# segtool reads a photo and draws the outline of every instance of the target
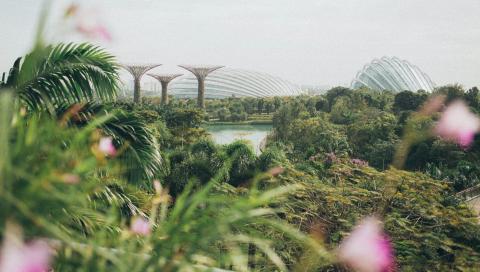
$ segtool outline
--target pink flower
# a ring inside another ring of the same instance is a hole
[[[363,220],[341,244],[339,248],[338,255],[338,259],[357,271],[364,272],[373,272],[394,271],[394,259],[391,244],[381,228],[380,221],[372,217],[370,217]]]
[[[66,173],[68,174],[64,174],[61,176],[61,180],[67,184],[76,184],[80,182],[80,177],[78,175],[72,174],[70,174]]]
[[[100,139],[98,147],[100,151],[106,155],[110,156],[114,156],[116,153],[116,149],[112,141],[112,137],[104,137]]]
[[[455,142],[467,149],[472,143],[475,135],[480,129],[480,119],[470,111],[467,105],[462,101],[458,100],[451,103],[443,113],[439,121],[434,130],[435,134],[447,140]]]
[[[81,23],[76,26],[76,30],[88,38],[93,39],[98,39],[107,41],[111,41],[112,40],[112,36],[111,35],[105,26],[99,24],[85,23]]]
[[[146,236],[150,234],[151,232],[151,226],[148,220],[144,218],[140,217],[136,217],[131,223],[131,225],[130,230],[134,233],[140,235]]]
[[[154,180],[153,182],[153,186],[157,194],[161,194],[162,190],[162,186],[159,180]]]
[[[354,158],[355,159],[351,159],[351,163],[352,163],[358,166],[368,166],[368,162],[360,159]]]
[[[99,16],[95,10],[89,10],[79,6],[75,4],[71,4],[65,12],[64,18],[70,21],[73,25],[75,31],[84,36],[90,39],[97,39],[107,41],[111,41],[112,37],[110,33],[101,21]]]
[[[0,259],[0,272],[45,272],[50,271],[50,263],[53,251],[44,240],[35,240],[27,244],[24,244],[19,231],[18,227],[15,227],[7,225],[7,230],[6,228]]]
[[[327,153],[325,156],[325,158],[324,162],[327,164],[332,164],[338,160],[337,155],[336,157],[335,153]]]

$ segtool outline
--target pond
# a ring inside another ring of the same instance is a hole
[[[261,153],[260,149],[262,142],[268,134],[272,129],[272,125],[218,125],[212,124],[214,125],[207,125],[206,129],[212,137],[215,143],[222,145],[229,144],[237,140],[246,140],[252,144],[254,150],[257,155]]]

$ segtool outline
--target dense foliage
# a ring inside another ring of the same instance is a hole
[[[332,152],[338,155],[346,153],[351,157],[366,161],[372,166],[380,170],[386,170],[393,162],[395,153],[407,130],[412,127],[428,136],[438,116],[434,114],[420,119],[413,115],[430,96],[424,92],[415,93],[406,91],[395,94],[387,92],[380,93],[367,90],[354,91],[342,88],[334,88],[322,96],[293,98],[286,101],[273,116],[274,133],[271,137],[275,142],[281,141],[283,145],[287,146],[287,153],[292,154],[291,158],[297,160],[304,160],[317,153]],[[439,180],[445,179],[452,184],[452,189],[459,191],[468,188],[477,184],[480,176],[475,163],[479,158],[479,138],[476,139],[471,147],[467,149],[434,137],[425,137],[413,143],[403,166],[408,170],[424,172]],[[447,103],[456,99],[462,99],[468,102],[473,112],[480,112],[478,105],[480,97],[476,88],[465,91],[458,85],[441,87],[433,95],[443,94],[447,96]],[[317,105],[314,109],[308,106],[312,104]]]
[[[422,271],[431,269],[436,271],[461,270],[468,271],[476,266],[480,259],[478,218],[454,193],[477,184],[479,171],[475,164],[478,152],[478,140],[469,150],[433,137],[423,137],[413,144],[404,164],[407,172],[391,168],[397,148],[405,138],[404,132],[413,127],[420,133],[428,134],[437,118],[436,114],[420,118],[415,114],[428,99],[430,95],[421,92],[381,93],[365,90],[357,92],[342,88],[334,88],[322,96],[312,97],[283,98],[280,106],[273,116],[274,131],[269,137],[268,146],[257,159],[242,142],[237,142],[220,148],[208,140],[202,139],[174,151],[169,156],[170,174],[164,179],[177,195],[190,181],[195,180],[200,187],[220,169],[228,157],[241,171],[235,171],[235,166],[225,177],[225,182],[236,187],[228,191],[233,194],[242,194],[255,183],[261,190],[295,184],[299,188],[287,196],[287,200],[273,206],[279,211],[278,215],[305,233],[309,233],[324,243],[327,249],[334,249],[360,218],[374,214],[384,219],[386,230],[393,242],[398,264],[404,271]],[[319,263],[303,255],[303,251],[291,244],[284,237],[271,234],[275,239],[274,247],[278,249],[287,266],[291,269],[299,266],[313,270]],[[258,177],[254,174],[274,168],[281,165],[285,170],[279,175]],[[341,265],[322,262],[323,270],[342,270]],[[240,150],[244,155],[232,157],[232,150]],[[257,269],[265,268],[261,260],[257,260]],[[470,92],[460,90],[456,93],[465,93],[464,100]],[[235,99],[222,101],[227,105]],[[207,104],[220,102],[207,100]],[[234,173],[243,173],[240,178]],[[239,98],[237,104],[245,99]]]
[[[385,223],[385,228],[393,241],[398,263],[403,271],[423,271],[427,270],[440,271],[467,270],[477,265],[480,257],[480,237],[477,217],[463,204],[459,204],[453,197],[449,196],[448,184],[434,180],[423,174],[401,171],[393,169],[383,172],[340,158],[330,164],[319,158],[311,163],[311,167],[316,170],[310,173],[292,168],[276,180],[281,184],[301,183],[302,189],[293,193],[289,199],[282,204],[285,208],[285,215],[289,222],[296,224],[305,232],[315,232],[322,237],[328,247],[334,248],[360,217],[375,214],[382,217]]]

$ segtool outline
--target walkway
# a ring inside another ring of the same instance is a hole
[[[464,199],[465,199],[466,203],[480,216],[480,184],[473,187],[467,189],[456,194],[460,197]]]

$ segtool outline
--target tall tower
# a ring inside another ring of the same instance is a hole
[[[161,104],[164,105],[168,104],[168,84],[174,79],[178,77],[184,75],[182,74],[146,74],[156,79],[161,83],[162,89]]]
[[[205,78],[212,72],[219,69],[225,67],[223,66],[197,66],[179,65],[179,67],[183,68],[189,71],[195,75],[198,81],[198,95],[197,106],[202,109],[205,108]]]
[[[121,65],[125,68],[124,69],[131,73],[131,74],[134,78],[134,103],[140,103],[141,99],[141,87],[140,82],[143,75],[148,71],[161,65],[162,64],[152,64],[138,65],[132,64],[134,65],[127,64],[125,65]]]

